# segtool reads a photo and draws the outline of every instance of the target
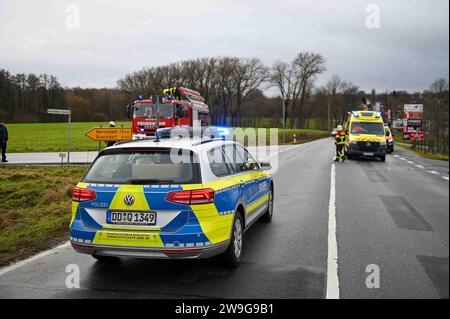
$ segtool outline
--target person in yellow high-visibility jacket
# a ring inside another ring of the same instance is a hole
[[[165,89],[163,90],[163,94],[167,96],[173,96],[175,99],[180,100],[181,100],[180,92],[179,91],[177,87],[171,87],[173,88]]]
[[[335,138],[336,152],[336,156],[334,160],[335,161],[345,161],[345,153],[344,148],[346,137],[345,131],[341,125],[340,124],[337,128],[337,132]]]

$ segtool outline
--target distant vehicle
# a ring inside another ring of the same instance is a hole
[[[381,161],[385,161],[386,155],[386,138],[383,119],[380,112],[368,111],[351,111],[349,114],[345,127],[347,137],[345,147],[348,160],[356,156],[371,157],[378,157]]]
[[[204,103],[204,99],[199,92],[182,87],[178,88],[165,89],[162,96],[158,96],[161,101],[152,101],[152,98],[144,99],[140,96],[134,103],[127,106],[127,116],[132,119],[133,139],[145,139],[154,136],[157,128],[163,128],[179,126],[192,126],[195,119],[201,122],[201,126],[208,126],[208,119],[209,109],[208,105]],[[157,119],[159,115],[159,124]]]
[[[385,126],[386,138],[386,149],[387,153],[391,153],[394,152],[394,141],[392,133],[389,127],[390,126]]]
[[[237,142],[211,137],[206,139],[161,138],[153,141],[146,140],[123,142],[102,150],[83,178],[73,190],[72,203],[72,219],[70,223],[70,242],[77,252],[92,255],[95,259],[107,261],[114,257],[133,257],[157,259],[190,259],[210,257],[221,254],[229,266],[236,266],[240,262],[245,243],[244,232],[259,219],[269,222],[272,218],[273,212],[274,188],[272,178],[267,171],[271,168],[269,163],[257,162],[247,150]]]

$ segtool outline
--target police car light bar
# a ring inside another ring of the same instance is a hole
[[[381,116],[381,112],[377,112],[375,117],[378,118],[382,117]]]
[[[357,111],[352,111],[353,116],[355,117],[359,117],[359,115]]]

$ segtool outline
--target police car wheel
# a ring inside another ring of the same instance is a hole
[[[273,216],[273,212],[274,196],[273,187],[271,187],[270,190],[268,202],[268,207],[266,211],[262,217],[261,220],[265,222],[269,222],[271,221]]]
[[[100,255],[92,254],[92,257],[96,259],[97,261],[102,262],[113,262],[118,260],[118,258],[117,257],[109,256],[104,256]]]
[[[230,244],[227,250],[223,255],[225,262],[228,266],[235,267],[240,263],[241,258],[243,250],[244,238],[244,230],[243,221],[241,215],[237,212],[236,212],[234,221],[233,226],[231,240]]]

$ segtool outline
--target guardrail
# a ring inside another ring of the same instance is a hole
[[[430,140],[425,139],[427,140],[418,141],[414,141],[414,142],[411,147],[419,152],[437,154],[444,154],[448,155],[449,153],[449,141],[447,140],[434,140],[430,139]]]

